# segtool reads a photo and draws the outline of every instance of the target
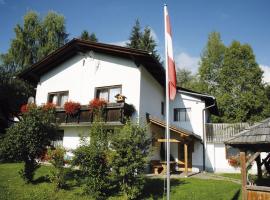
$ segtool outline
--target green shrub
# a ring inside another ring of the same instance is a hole
[[[92,125],[90,131],[90,141],[82,140],[82,145],[75,150],[74,153],[73,165],[79,166],[83,173],[86,179],[86,185],[83,192],[92,195],[90,196],[96,199],[106,199],[110,192],[111,187],[110,174],[110,169],[107,156],[108,148],[108,131],[105,127],[103,122],[94,121]]]
[[[48,151],[49,161],[54,167],[54,169],[51,174],[51,180],[55,185],[55,189],[57,190],[63,188],[65,185],[66,187],[66,171],[64,167],[65,165],[65,160],[64,158],[66,151],[64,148],[60,147],[56,147],[55,149],[49,149]]]
[[[8,128],[6,133],[0,144],[0,152],[2,159],[13,161],[24,161],[24,169],[20,173],[23,178],[27,183],[33,181],[34,173],[39,165],[37,161],[41,156],[50,144],[54,137],[56,132],[56,122],[54,113],[54,109],[44,109],[43,107],[29,106],[28,110],[22,114],[22,118],[19,122]]]
[[[111,147],[110,159],[112,168],[112,172],[113,176],[118,182],[121,190],[125,195],[127,199],[137,199],[140,195],[143,189],[144,185],[144,172],[146,165],[150,147],[151,139],[147,137],[146,128],[143,128],[136,124],[133,124],[129,121],[127,121],[126,125],[116,133],[112,140],[110,147]]]

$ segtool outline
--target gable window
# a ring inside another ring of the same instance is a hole
[[[183,122],[190,121],[189,117],[191,109],[192,108],[175,108],[174,111],[174,121],[178,121]]]
[[[57,106],[63,107],[66,101],[67,103],[68,99],[68,91],[63,91],[61,92],[57,92],[49,93],[48,96],[48,103],[52,103],[56,105]]]
[[[96,91],[96,98],[103,99],[108,102],[115,102],[115,97],[117,94],[121,94],[122,93],[121,89],[122,90],[121,86],[111,86],[109,87],[105,87],[97,88]]]

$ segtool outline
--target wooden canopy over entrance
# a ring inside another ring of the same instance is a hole
[[[258,178],[261,179],[262,177],[262,165],[264,165],[269,175],[270,173],[270,118],[269,118],[253,126],[248,129],[241,132],[225,142],[225,144],[240,149],[240,157],[242,180],[242,200],[251,200],[255,199],[266,200],[270,199],[270,187],[247,185],[247,167],[249,167],[254,160],[256,161],[258,174]],[[267,152],[268,154],[265,159],[261,159],[261,152]],[[252,156],[246,162],[247,156],[247,152],[252,152]]]
[[[194,140],[199,140],[200,142],[201,138],[200,137],[191,132],[174,126],[169,127],[171,135],[170,142],[170,143],[174,143],[177,144],[178,148],[178,157],[175,162],[172,162],[172,164],[176,164],[180,169],[183,168],[186,176],[188,175],[188,170],[192,168],[192,153],[194,149]],[[157,119],[148,116],[148,122],[150,123],[151,131],[153,135],[153,137],[156,143],[164,143],[166,142],[165,135],[166,124],[164,121]],[[166,168],[164,167],[166,166],[162,165],[163,169]],[[179,155],[183,155],[182,157]],[[155,165],[158,166],[158,164]]]

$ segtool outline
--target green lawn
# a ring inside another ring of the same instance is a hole
[[[239,180],[241,180],[241,174],[239,173],[223,173],[221,174],[217,174],[224,177],[231,178]]]
[[[90,197],[82,195],[82,191],[80,183],[71,179],[68,183],[69,187],[65,189],[55,192],[52,185],[46,177],[49,173],[51,167],[43,166],[37,171],[34,184],[25,184],[18,175],[18,171],[22,168],[23,164],[0,164],[0,199],[20,200],[23,199],[31,200],[48,199],[52,200],[61,199],[91,199]],[[184,178],[180,180],[176,179],[171,181],[172,189],[171,194],[171,198],[176,200],[181,199],[189,200],[194,200],[198,199],[203,200],[234,200],[241,199],[240,194],[240,185],[231,182],[212,180],[204,180],[193,178]],[[147,179],[145,190],[144,189],[143,199],[162,199],[163,195],[163,179]],[[115,199],[123,199],[119,196],[115,196],[109,199],[117,200]]]

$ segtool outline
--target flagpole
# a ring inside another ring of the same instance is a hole
[[[168,60],[167,53],[168,49],[167,48],[166,29],[167,25],[166,14],[167,5],[165,3],[164,5],[164,27],[165,33],[165,58],[166,84],[166,155],[167,161],[166,159],[167,167],[167,174],[166,172],[167,180],[167,200],[171,199],[170,198],[170,143],[169,138],[170,140],[169,122],[169,89],[168,64]]]

